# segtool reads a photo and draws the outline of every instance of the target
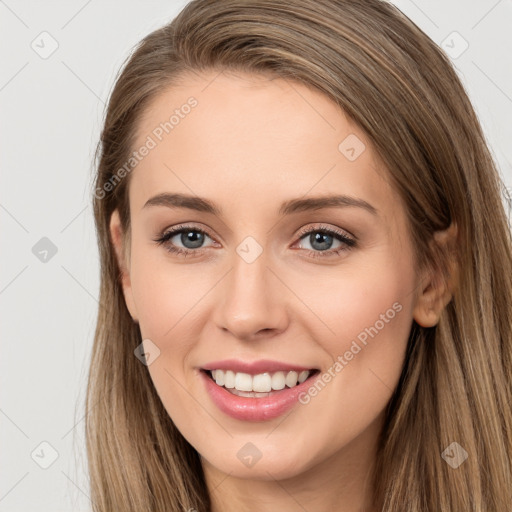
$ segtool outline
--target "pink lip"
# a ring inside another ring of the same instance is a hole
[[[239,420],[256,422],[270,420],[280,416],[290,409],[297,403],[300,394],[306,391],[312,384],[315,378],[309,378],[302,383],[292,388],[287,387],[271,396],[263,398],[257,398],[243,397],[232,394],[223,387],[217,385],[206,371],[199,371],[209,395],[212,400],[222,412],[235,419]],[[317,371],[316,377],[321,374]]]
[[[287,371],[295,371],[299,372],[305,370],[311,370],[314,368],[300,366],[272,360],[261,360],[250,362],[245,362],[240,360],[228,359],[229,360],[216,361],[206,364],[201,369],[210,370],[220,369],[225,370],[230,370],[234,372],[246,373],[254,375],[266,372]]]

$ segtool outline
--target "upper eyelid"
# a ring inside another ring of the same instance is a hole
[[[174,235],[183,231],[188,230],[193,231],[197,231],[203,233],[207,235],[213,239],[214,237],[210,235],[209,231],[204,228],[192,225],[186,225],[188,224],[183,225],[179,224],[179,225],[165,229],[161,232],[163,236],[170,234]]]
[[[359,239],[354,235],[345,229],[337,227],[335,228],[323,225],[318,226],[312,226],[299,230],[298,236],[302,237],[312,232],[319,232],[321,231],[330,233],[350,239],[355,242]]]

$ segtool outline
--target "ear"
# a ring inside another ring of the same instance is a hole
[[[413,312],[414,319],[420,326],[427,327],[433,327],[437,324],[443,310],[451,300],[458,282],[458,268],[455,249],[457,242],[457,236],[458,232],[456,224],[452,223],[446,230],[436,232],[431,243],[433,246],[433,254],[438,255],[440,260],[434,267],[429,269],[422,277],[420,286],[421,286]]]
[[[129,239],[122,229],[119,213],[117,209],[111,214],[110,225],[110,232],[111,238],[115,251],[119,269],[121,282],[126,305],[129,312],[135,322],[138,322],[138,317],[132,291],[130,275],[130,263],[129,259],[126,255],[129,251],[127,245],[129,243]]]

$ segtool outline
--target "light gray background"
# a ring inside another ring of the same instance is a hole
[[[125,2],[110,0],[36,1],[0,0],[1,67],[0,78],[2,184],[0,188],[1,263],[0,272],[1,341],[0,372],[0,512],[91,511],[87,479],[83,428],[85,385],[94,330],[99,286],[99,269],[90,195],[93,151],[99,136],[104,107],[116,73],[126,56],[140,39],[175,16],[187,0],[133,0]],[[452,59],[479,115],[492,150],[510,192],[512,185],[512,0],[430,1],[396,0],[396,4],[437,43],[452,45],[451,52],[461,52],[463,41],[454,31],[470,44],[466,52]],[[31,250],[45,236],[58,248],[55,255],[49,252],[44,263]],[[58,44],[57,50],[45,60],[39,54],[50,51],[53,38]],[[40,466],[51,463],[55,455],[59,456],[46,470]],[[52,36],[39,36],[44,30]]]

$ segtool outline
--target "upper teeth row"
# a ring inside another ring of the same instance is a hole
[[[290,371],[286,374],[282,371],[278,371],[272,374],[268,373],[257,374],[253,376],[246,373],[240,373],[229,370],[216,369],[211,371],[212,377],[219,386],[223,386],[227,388],[234,388],[239,391],[253,392],[269,392],[272,390],[282,390],[286,385],[290,388],[305,381],[312,371],[305,370],[298,373],[295,371]]]

